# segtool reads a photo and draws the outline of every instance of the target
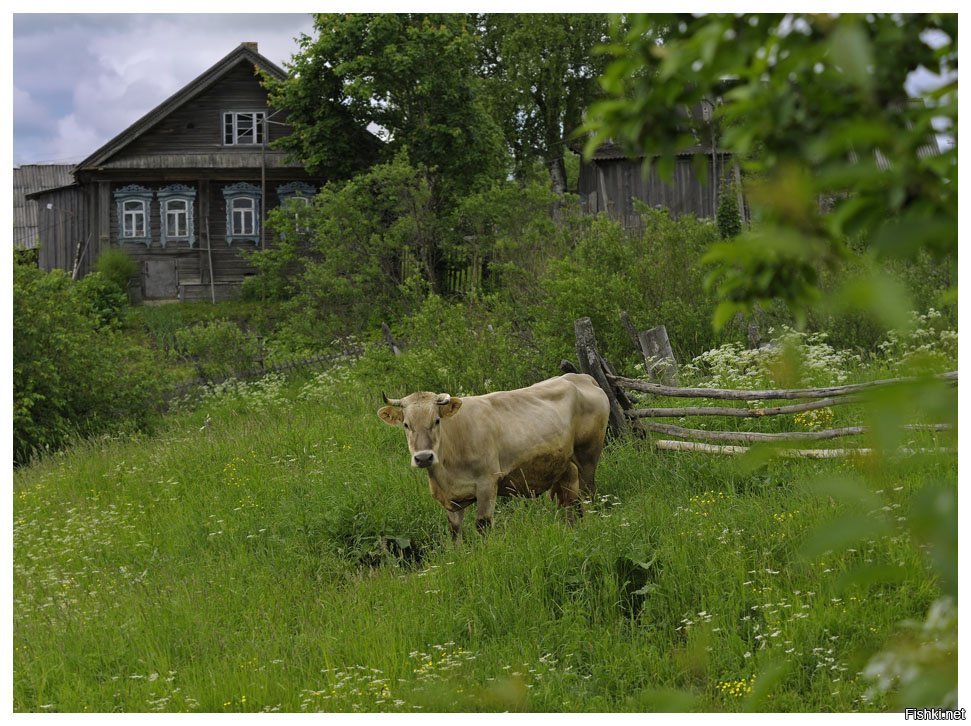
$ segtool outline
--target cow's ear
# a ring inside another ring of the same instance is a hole
[[[462,404],[462,398],[451,397],[448,403],[439,406],[439,413],[442,418],[446,418],[451,416],[458,412]]]
[[[378,410],[377,415],[386,423],[393,426],[400,426],[403,422],[403,413],[401,409],[393,406],[385,406]]]

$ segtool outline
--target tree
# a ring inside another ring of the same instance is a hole
[[[837,266],[862,247],[867,273],[832,296],[845,309],[865,309],[889,326],[906,328],[910,295],[883,272],[882,260],[907,260],[928,253],[957,269],[957,15],[869,15],[685,15],[630,19],[630,31],[617,33],[604,83],[609,98],[592,108],[587,127],[593,134],[587,149],[609,136],[670,165],[676,152],[694,143],[690,117],[680,112],[707,97],[721,99],[716,111],[725,124],[721,142],[759,180],[748,188],[754,226],[731,241],[715,244],[706,259],[715,267],[709,279],[721,300],[713,320],[717,326],[760,303],[782,298],[798,316],[820,301],[817,277],[821,266]],[[957,480],[926,467],[906,517],[899,517],[927,553],[943,595],[929,609],[919,641],[912,647],[905,638],[873,657],[864,672],[881,690],[898,689],[900,705],[916,703],[957,705]],[[913,411],[958,425],[955,392],[928,378],[903,389],[870,396],[868,409],[877,451],[891,451],[899,445],[904,417]],[[873,501],[902,463],[880,455],[859,470],[872,481],[845,476],[815,483],[835,498]],[[849,516],[815,532],[802,548],[805,556],[856,544],[873,532],[876,508],[866,516]],[[862,587],[883,580],[884,573],[862,571],[848,574],[847,584]],[[913,83],[927,69],[939,76],[933,87]],[[956,302],[956,273],[947,297]],[[937,144],[939,133],[951,137],[941,148]]]
[[[475,31],[470,16],[455,14],[320,14],[315,17],[316,38],[301,37],[301,50],[288,65],[290,78],[270,85],[274,106],[298,109],[288,118],[294,129],[290,148],[312,163],[336,156],[326,148],[332,143],[331,133],[343,139],[353,138],[348,129],[368,129],[382,139],[377,160],[388,163],[403,147],[408,149],[412,161],[427,170],[436,203],[443,204],[505,174],[505,160],[499,131],[481,102],[480,81],[475,72],[477,56]],[[354,151],[345,147],[340,155]]]
[[[486,78],[490,105],[514,158],[518,177],[523,177],[529,165],[539,159],[549,172],[552,191],[562,194],[568,188],[564,158],[571,133],[580,125],[584,111],[592,100],[600,95],[598,79],[605,66],[605,58],[594,53],[593,49],[609,37],[609,17],[601,14],[484,14],[479,19],[482,38],[482,72]]]
[[[724,124],[721,142],[759,182],[751,185],[747,194],[760,223],[731,243],[714,247],[709,257],[721,299],[715,322],[721,324],[760,301],[782,298],[798,316],[818,299],[817,274],[820,265],[835,266],[848,255],[847,241],[864,238],[874,258],[911,258],[923,250],[957,264],[957,144],[934,150],[936,133],[957,134],[957,15],[749,15],[657,16],[628,18],[629,28],[617,30],[603,82],[608,98],[592,107],[585,129],[592,132],[587,150],[609,136],[660,161],[662,170],[671,168],[675,153],[696,143],[689,116],[679,112],[707,98],[719,98],[716,115]],[[844,298],[860,301],[889,324],[900,324],[906,317],[907,297],[874,267],[869,278],[844,291]],[[923,67],[941,75],[938,88],[915,90],[909,82]]]

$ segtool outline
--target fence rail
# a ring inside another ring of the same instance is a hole
[[[922,380],[914,377],[904,377],[837,386],[791,389],[748,390],[683,387],[668,384],[672,378],[676,380],[676,366],[663,325],[639,334],[625,312],[621,319],[631,334],[631,339],[644,355],[648,371],[657,370],[653,349],[649,350],[644,340],[660,331],[666,351],[662,375],[669,380],[660,383],[619,376],[599,352],[590,318],[581,318],[575,322],[576,349],[581,371],[592,375],[607,395],[610,403],[609,429],[616,436],[624,433],[655,434],[702,441],[653,440],[657,449],[677,451],[690,451],[714,454],[739,454],[749,450],[746,446],[704,443],[703,441],[780,444],[779,455],[794,458],[834,458],[869,455],[873,450],[865,448],[803,449],[783,446],[788,443],[795,444],[863,435],[871,431],[867,426],[847,426],[822,430],[768,433],[741,431],[713,431],[645,421],[641,419],[707,416],[750,418],[795,414],[843,405],[864,402],[866,393],[904,385]],[[665,397],[742,401],[791,400],[803,399],[802,402],[771,407],[732,408],[707,405],[676,407],[653,407],[635,408],[626,391]],[[903,430],[940,432],[952,430],[950,423],[906,424]],[[930,453],[954,453],[954,448],[901,448],[899,454]],[[952,371],[932,377],[946,385],[957,385],[958,371]],[[560,367],[567,371],[569,365],[565,361]]]
[[[211,385],[218,385],[232,379],[241,380],[247,380],[257,378],[274,373],[282,373],[297,370],[317,367],[322,368],[327,367],[339,361],[359,356],[364,352],[363,348],[356,347],[342,351],[283,362],[269,366],[261,366],[215,378],[200,377],[177,384],[170,392],[168,400],[184,396],[194,390]]]

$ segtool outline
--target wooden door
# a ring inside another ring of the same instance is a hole
[[[143,269],[143,293],[145,299],[169,299],[178,297],[176,258],[164,259],[145,259]]]

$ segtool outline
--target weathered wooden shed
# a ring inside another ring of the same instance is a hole
[[[269,148],[274,140],[290,132],[284,109],[271,109],[258,72],[283,79],[286,72],[258,53],[256,43],[242,43],[215,65],[87,157],[73,169],[73,183],[28,195],[39,203],[41,223],[40,265],[45,269],[59,268],[87,273],[105,248],[119,247],[138,261],[140,274],[132,293],[144,299],[220,299],[237,295],[243,278],[256,272],[240,253],[268,245],[264,223],[267,211],[291,198],[309,199],[325,180],[307,174],[301,165],[287,160],[285,152]]]
[[[634,199],[653,207],[662,207],[669,210],[673,216],[692,214],[700,218],[715,218],[718,205],[718,197],[724,182],[734,180],[739,171],[728,152],[700,145],[685,150],[676,157],[672,179],[668,182],[664,181],[653,164],[645,164],[646,157],[642,155],[629,155],[619,145],[607,143],[600,146],[589,160],[581,163],[578,190],[583,208],[590,213],[606,213],[619,221],[626,227],[637,227],[641,219],[635,210]]]
[[[39,244],[40,217],[41,213],[37,200],[28,200],[27,195],[47,189],[51,189],[70,184],[73,180],[72,165],[56,164],[32,164],[14,167],[12,179],[13,227],[12,245],[14,249],[36,249]]]

